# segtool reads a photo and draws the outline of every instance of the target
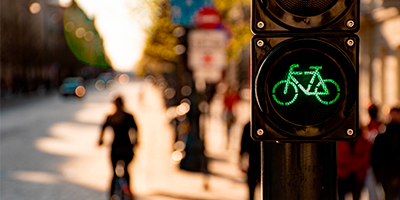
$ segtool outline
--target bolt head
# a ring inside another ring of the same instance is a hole
[[[257,27],[261,29],[264,28],[265,25],[263,21],[259,21],[258,23],[257,21]]]
[[[348,39],[346,43],[346,44],[350,47],[354,46],[355,42],[353,39]]]
[[[354,134],[354,130],[352,129],[348,129],[347,131],[347,135],[352,136]]]
[[[262,136],[264,133],[265,132],[261,129],[258,129],[257,131],[257,135]]]
[[[264,41],[263,40],[259,40],[258,39],[257,44],[258,47],[262,47],[264,45]]]
[[[353,20],[349,20],[346,22],[346,26],[349,28],[353,28],[355,26],[355,22]]]

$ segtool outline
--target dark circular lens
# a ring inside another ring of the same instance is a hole
[[[298,16],[315,16],[323,13],[333,7],[337,1],[338,0],[277,0],[276,2],[285,10],[288,12]]]
[[[316,49],[309,49],[305,48],[288,52],[275,62],[271,68],[270,75],[265,84],[269,85],[267,93],[274,109],[281,117],[292,124],[303,125],[313,125],[318,124],[330,118],[337,110],[341,105],[344,96],[343,92],[344,84],[344,79],[340,67],[325,53]]]

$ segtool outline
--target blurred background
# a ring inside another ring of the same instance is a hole
[[[252,35],[249,27],[251,4],[249,0],[6,0],[1,0],[1,161],[0,165],[1,199],[107,199],[113,171],[109,157],[113,137],[112,129],[106,129],[105,146],[98,147],[101,128],[108,114],[113,112],[112,100],[119,95],[124,98],[126,111],[133,114],[138,125],[138,143],[135,147],[134,161],[129,165],[131,177],[131,190],[137,199],[248,199],[246,168],[246,155],[241,153],[241,141],[243,128],[250,118],[249,87],[250,42]],[[358,34],[361,38],[359,76],[359,102],[360,126],[366,126],[370,121],[367,108],[373,103],[378,107],[378,119],[384,123],[388,122],[390,109],[400,105],[400,0],[361,0],[361,28]],[[369,192],[365,187],[361,199],[370,199]],[[260,198],[258,187],[255,198]]]

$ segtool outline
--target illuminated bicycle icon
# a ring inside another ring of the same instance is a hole
[[[272,90],[272,97],[279,105],[286,106],[293,104],[297,100],[299,91],[298,88],[307,96],[315,96],[318,101],[322,104],[327,105],[331,105],[339,99],[340,93],[340,88],[338,84],[334,80],[330,79],[323,79],[319,71],[322,69],[322,66],[311,66],[308,68],[314,71],[293,71],[300,66],[297,64],[291,64],[286,80],[282,80],[275,84]],[[306,88],[294,77],[299,75],[312,76]],[[325,100],[332,94],[337,93],[334,97],[329,100]],[[318,81],[313,92],[311,89],[315,81]],[[293,87],[294,93],[288,93],[289,87]],[[331,86],[328,87],[337,91],[329,91],[327,84]],[[283,88],[283,95],[281,92]]]

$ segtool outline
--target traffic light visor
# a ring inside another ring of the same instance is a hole
[[[358,30],[359,26],[359,18],[358,14],[359,6],[359,0],[253,0],[252,28],[254,33],[261,32],[289,31],[288,30],[301,32],[310,30],[323,31],[346,31],[354,32]]]

